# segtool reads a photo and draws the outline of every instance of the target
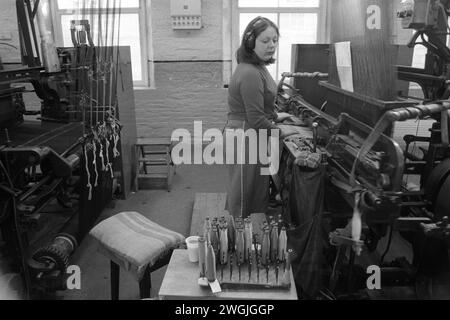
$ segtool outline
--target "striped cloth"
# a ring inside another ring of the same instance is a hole
[[[147,265],[152,265],[161,257],[169,251],[180,246],[185,240],[184,236],[178,233],[163,227],[151,221],[137,212],[122,212],[104,220],[94,227],[89,233],[98,243],[98,249],[110,259],[118,264],[123,268],[133,274],[138,282],[142,279]]]

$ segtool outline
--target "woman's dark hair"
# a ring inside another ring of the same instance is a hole
[[[258,16],[249,23],[245,30],[243,35],[241,44],[239,48],[236,53],[236,56],[238,64],[243,62],[253,64],[263,64],[267,65],[275,62],[274,57],[267,61],[263,61],[256,55],[254,51],[256,38],[269,27],[273,27],[276,31],[279,37],[279,30],[277,26],[270,20],[264,17]]]

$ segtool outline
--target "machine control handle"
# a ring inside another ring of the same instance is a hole
[[[328,78],[329,74],[328,73],[314,72],[313,73],[307,72],[296,72],[294,73],[290,72],[286,72],[282,74],[282,77],[287,78],[293,78],[291,77],[298,78]]]

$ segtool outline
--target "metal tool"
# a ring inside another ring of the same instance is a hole
[[[260,261],[258,257],[257,258],[256,264],[257,266],[257,281],[259,284],[260,276]]]
[[[279,261],[277,260],[276,264],[275,273],[276,278],[276,282],[278,285],[279,270]]]
[[[245,263],[244,262],[244,255],[245,250],[244,243],[244,231],[242,227],[239,227],[237,230],[236,248],[237,252],[237,256],[239,264]]]
[[[230,280],[231,282],[233,271],[233,258],[234,254],[232,251],[230,254],[229,260],[230,276]]]
[[[210,235],[211,239],[210,238],[211,244],[215,252],[217,258],[220,258],[218,254],[219,248],[219,241],[218,232],[218,228],[217,224],[213,224],[212,226]]]
[[[227,229],[226,227],[222,227],[219,231],[220,235],[220,256],[221,264],[227,264],[228,243],[228,234]]]
[[[257,259],[258,253],[258,234],[254,234],[253,237],[253,241],[255,256]]]
[[[293,252],[291,248],[286,254],[285,262],[286,268],[285,266],[284,277],[284,282],[286,283],[290,283],[290,276],[291,260],[290,262],[292,252]]]
[[[248,276],[249,282],[251,281],[251,277],[252,265],[252,258],[251,251],[249,248],[248,253]]]
[[[286,250],[287,244],[287,237],[286,228],[284,227],[282,227],[279,235],[278,244],[278,260],[280,261],[284,261],[285,259]]]
[[[277,260],[278,246],[279,237],[278,234],[278,226],[274,221],[273,223],[270,239],[270,259],[273,263],[274,262]]]
[[[318,131],[318,124],[319,123],[315,122],[312,124],[313,136],[313,152],[315,153],[317,150]]]
[[[238,261],[238,267],[239,281],[241,281],[241,265]]]
[[[210,236],[211,226],[210,218],[208,217],[206,217],[204,222],[203,231],[203,235],[206,241],[206,244],[209,245],[211,240]]]
[[[206,276],[209,282],[214,282],[216,279],[216,260],[214,250],[211,244],[209,244],[207,248],[206,265]]]
[[[257,282],[259,282],[259,269],[260,265],[259,258],[258,241],[258,234],[254,234],[253,237],[254,252],[255,256],[256,271],[257,275]]]
[[[267,226],[264,230],[264,232],[261,250],[261,261],[264,266],[269,263],[270,253],[270,238],[269,229]]]
[[[227,227],[228,239],[228,246],[230,251],[234,252],[235,250],[235,242],[236,236],[235,227],[235,223],[234,219],[232,215],[229,215],[228,218],[227,223],[228,229]]]
[[[245,252],[244,260],[247,261],[249,260],[249,252],[251,252],[252,238],[252,223],[250,219],[248,218],[247,217],[244,221],[244,254]]]
[[[204,237],[202,236],[200,236],[198,241],[199,251],[199,263],[200,273],[200,277],[205,277],[206,271],[206,249],[207,249],[206,245],[206,241]]]

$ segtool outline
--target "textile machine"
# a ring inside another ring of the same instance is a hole
[[[19,274],[23,288],[15,288],[22,298],[35,298],[66,288],[67,270],[71,256],[102,210],[113,198],[117,162],[120,161],[120,124],[117,117],[118,33],[114,34],[119,14],[114,7],[106,18],[111,28],[98,33],[97,43],[102,43],[105,47],[95,47],[92,33],[93,13],[81,12],[83,19],[71,21],[71,25],[63,27],[70,31],[73,47],[56,47],[54,43],[50,1],[16,0],[22,64],[0,64],[0,121],[2,129],[0,143],[0,260],[0,274]],[[41,104],[40,110],[27,111],[23,98],[26,83],[31,85]]]
[[[312,151],[321,155],[326,168],[325,216],[329,218],[331,227],[327,237],[333,251],[328,281],[325,286],[334,294],[350,294],[365,287],[365,281],[362,286],[355,285],[351,278],[355,276],[355,261],[362,261],[358,256],[378,252],[381,259],[373,263],[380,266],[382,287],[404,285],[415,286],[418,298],[435,297],[437,286],[446,286],[445,294],[449,295],[450,275],[449,249],[450,239],[450,228],[448,221],[450,210],[450,150],[449,143],[450,91],[449,84],[450,50],[446,44],[450,6],[449,1],[402,1],[398,10],[398,16],[404,28],[413,29],[414,33],[407,46],[411,49],[420,44],[427,48],[426,60],[424,69],[397,65],[394,73],[397,79],[418,84],[423,95],[417,98],[398,94],[390,101],[356,91],[344,90],[335,79],[336,73],[335,51],[333,46],[318,45],[310,51],[312,45],[298,46],[296,61],[304,65],[294,67],[294,72],[284,73],[280,82],[277,103],[279,110],[296,115],[300,126],[307,127],[313,132],[312,138],[306,139]],[[420,136],[415,132],[404,135],[403,141],[395,140],[393,132],[399,121],[431,119],[430,136]],[[408,262],[402,257],[403,251],[394,248],[393,239],[396,235],[407,240],[412,249],[412,261]],[[319,58],[318,51],[325,52],[329,60],[316,63],[316,70],[308,70],[308,54]],[[303,138],[293,139],[286,142],[291,151],[306,144]],[[384,259],[389,250],[394,251],[395,258],[388,262]],[[371,30],[366,33],[365,44],[375,45],[366,39],[374,34]],[[420,144],[421,154],[412,151],[415,144]],[[344,276],[348,281],[343,287],[338,285]],[[352,55],[360,52],[357,43]],[[336,6],[347,4],[343,1],[336,1]],[[378,63],[384,63],[379,54]]]

